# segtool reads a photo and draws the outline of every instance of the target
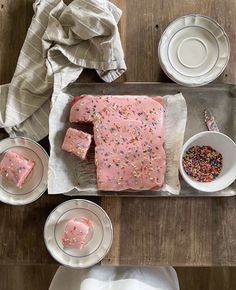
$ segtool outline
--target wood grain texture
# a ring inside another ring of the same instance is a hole
[[[112,248],[108,255],[102,262],[103,264],[132,265],[138,264],[145,265],[227,265],[236,265],[236,238],[235,234],[236,228],[234,221],[236,214],[236,198],[213,199],[215,198],[201,199],[192,198],[184,199],[152,198],[148,199],[138,198],[125,199],[119,198],[102,198],[101,203],[113,220],[115,235],[120,238],[114,239]],[[165,1],[113,0],[123,11],[123,16],[119,25],[128,68],[128,72],[117,81],[169,81],[163,73],[158,62],[157,52],[158,42],[163,32],[169,23],[180,16],[195,13],[211,16],[221,24],[229,36],[231,47],[231,55],[230,62],[225,71],[217,81],[222,81],[232,83],[236,83],[236,36],[234,12],[236,8],[236,2],[232,0],[225,1],[217,0],[198,0],[182,0],[181,2],[172,0]]]
[[[0,266],[0,289],[3,290],[48,290],[49,286],[54,275],[58,267],[58,266],[54,265],[40,266],[19,266],[16,265],[12,266]]]
[[[187,199],[167,198],[149,199],[137,198],[102,198],[102,205],[111,217],[114,227],[114,242],[112,248],[103,264],[150,265],[236,265],[236,229],[234,223],[236,216],[236,198],[208,199],[185,198]],[[199,13],[211,16],[217,20],[226,30],[231,42],[231,57],[230,62],[220,80],[236,83],[235,71],[236,67],[236,19],[234,13],[236,6],[236,0],[198,0],[184,0],[180,1],[170,0],[148,0],[144,1],[136,0],[113,0],[123,11],[123,16],[119,24],[120,33],[125,53],[128,70],[118,81],[169,81],[160,68],[157,56],[157,47],[161,34],[169,23],[179,16],[192,13]],[[54,262],[47,252],[42,237],[43,225],[48,215],[53,208],[68,198],[61,196],[49,196],[45,195],[31,205],[16,207],[0,204],[0,238],[2,242],[0,246],[0,264],[4,265],[23,264],[45,264]],[[17,59],[33,14],[32,6],[33,0],[0,0],[0,84],[6,83],[10,81],[14,72]],[[86,71],[80,81],[99,80],[94,72]]]
[[[230,62],[225,71],[217,81],[223,81],[231,83],[236,83],[235,65],[236,65],[236,29],[236,20],[235,16],[236,0],[183,0],[179,1],[171,0],[147,0],[143,1],[137,0],[113,0],[114,3],[123,10],[123,15],[119,24],[120,31],[128,69],[127,73],[118,80],[121,81],[170,81],[164,74],[160,67],[157,56],[158,44],[160,37],[170,22],[181,16],[195,13],[210,16],[220,23],[227,33],[229,37],[231,45],[231,53]]]
[[[200,268],[184,267],[182,268],[176,268],[179,280],[180,288],[182,290],[236,290],[236,267],[222,267]],[[15,289],[20,290],[47,290],[56,271],[59,266],[51,265],[40,265],[36,266],[0,266],[0,290],[11,290]]]
[[[188,268],[185,267],[181,268],[176,268],[179,280],[180,288],[182,290],[236,290],[236,267],[215,267],[207,268],[209,267],[204,268],[194,267],[196,268],[188,267]]]
[[[39,199],[32,203],[24,206],[13,206],[2,203],[0,203],[0,266],[3,265],[7,266],[10,265],[39,265],[58,264],[49,254],[44,243],[43,232],[45,223],[48,216],[55,207],[67,200],[71,199],[71,197],[60,195],[48,195],[46,191]],[[45,138],[39,143],[49,152],[49,142],[47,138]],[[86,199],[99,203],[99,198],[93,197],[87,197]]]
[[[0,84],[9,83],[13,75],[19,54],[21,48],[25,38],[28,28],[30,24],[33,13],[32,5],[34,1],[32,0],[1,0],[0,3]]]
[[[0,248],[1,265],[28,264],[42,264],[53,263],[54,261],[48,253],[43,241],[43,228],[48,214],[59,204],[65,200],[65,198],[60,196],[51,196],[43,195],[39,200],[29,205],[16,207],[0,203],[0,241],[1,239]]]
[[[53,196],[45,194],[39,199],[31,204],[23,206],[13,206],[0,203],[0,265],[38,265],[57,264],[55,260],[49,254],[44,243],[43,234],[44,225],[48,216],[54,208],[63,202],[71,198],[60,195]],[[86,198],[98,202],[100,201],[95,198]]]
[[[236,226],[233,217],[236,217],[236,198],[231,198],[134,198],[102,198],[102,205],[112,220],[116,238],[108,255],[102,262],[103,264],[130,265],[146,265],[153,266],[157,265],[192,266],[231,265],[236,265],[236,247],[235,238]],[[119,258],[116,256],[119,252]]]

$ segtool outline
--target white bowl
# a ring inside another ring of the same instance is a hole
[[[201,86],[213,81],[223,72],[229,60],[230,52],[230,46],[228,37],[223,28],[214,20],[206,16],[194,14],[181,17],[172,22],[166,29],[163,34],[159,43],[158,54],[160,63],[165,73],[174,81],[182,85],[189,86]]]
[[[184,144],[180,157],[180,172],[184,180],[191,186],[196,189],[200,191],[207,192],[214,192],[222,190],[226,188],[234,182],[236,178],[236,146],[235,142],[226,135],[222,133],[211,131],[205,131],[207,132],[202,132],[193,136]],[[223,166],[220,175],[214,180],[210,182],[199,182],[187,175],[183,167],[182,160],[185,152],[191,147],[196,145],[201,146],[207,145],[211,147],[221,153],[223,158]]]

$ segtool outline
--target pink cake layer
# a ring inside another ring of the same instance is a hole
[[[70,248],[81,249],[85,246],[86,240],[92,228],[92,222],[86,219],[74,218],[70,220],[69,220],[66,225],[64,235],[62,239],[63,246],[67,248]]]
[[[163,123],[164,113],[163,102],[161,97],[155,97],[151,98],[147,96],[95,96],[88,95],[84,96],[78,96],[73,99],[70,115],[70,122],[91,122],[93,123],[98,120],[102,120],[107,117],[111,120],[116,121],[120,119],[132,120],[141,121],[152,127],[152,123]]]
[[[17,187],[22,188],[22,187],[30,173],[33,169],[35,162],[31,160],[29,160],[24,157],[13,151],[9,151],[5,153],[3,158],[0,164],[0,175],[16,185]]]
[[[92,122],[94,125],[94,138],[96,146],[95,151],[95,160],[97,168],[97,175],[98,189],[107,191],[136,190],[144,190],[161,188],[164,182],[166,166],[166,158],[164,148],[164,134],[165,112],[161,97],[157,97],[151,98],[147,96],[89,96],[77,97],[73,100],[70,116],[70,121],[75,122]]]
[[[86,155],[89,148],[92,140],[92,136],[89,134],[79,130],[71,128],[69,128],[66,133],[63,144],[62,145],[62,149],[73,154],[77,156],[83,160],[86,158]]]

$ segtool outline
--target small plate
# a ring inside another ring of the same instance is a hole
[[[21,189],[17,187],[0,176],[0,201],[8,204],[15,205],[22,205],[30,203],[36,200],[46,191],[47,187],[48,161],[49,157],[45,150],[37,143],[30,139],[22,137],[16,137],[14,138],[7,138],[0,141],[0,160],[1,160],[5,152],[12,150],[17,153],[31,160],[35,161],[35,165],[32,171]]]
[[[217,78],[224,70],[229,60],[230,50],[229,39],[222,27],[214,20],[208,17],[200,15],[189,15],[178,18],[167,27],[162,36],[159,45],[158,52],[160,64],[167,75],[175,82],[187,86],[200,86],[211,82]]]
[[[96,264],[104,258],[108,252],[111,246],[113,238],[113,228],[110,219],[104,210],[96,204],[90,201],[79,199],[72,199],[61,204],[53,210],[47,219],[44,229],[44,238],[46,246],[53,258],[63,265],[74,268],[86,268]],[[66,224],[71,218],[89,219],[93,225],[92,233],[88,242],[83,249],[72,249],[64,248],[62,242],[62,237],[63,237]]]

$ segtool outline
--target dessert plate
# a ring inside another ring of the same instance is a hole
[[[44,229],[44,238],[47,249],[54,259],[63,265],[74,268],[86,268],[96,264],[104,258],[108,252],[111,246],[113,238],[113,228],[110,219],[104,210],[96,204],[90,201],[79,199],[72,199],[61,204],[53,210],[47,219]],[[67,222],[74,218],[90,220],[93,226],[92,231],[83,249],[75,249],[63,247],[62,240]]]
[[[47,187],[48,161],[49,157],[45,150],[39,144],[32,140],[27,138],[21,137],[17,137],[13,138],[7,138],[0,141],[0,162],[5,152],[12,150],[28,159],[35,161],[35,165],[32,171],[28,177],[25,183],[21,189],[17,187],[0,176],[0,201],[8,204],[15,205],[22,205],[30,203],[37,199],[46,191]]]
[[[174,81],[182,85],[191,86],[199,86],[204,85],[216,79],[224,70],[229,60],[230,50],[229,39],[222,27],[214,20],[208,17],[200,15],[188,15],[179,18],[172,22],[166,29],[163,34],[159,43],[158,53],[161,66],[167,75]]]

